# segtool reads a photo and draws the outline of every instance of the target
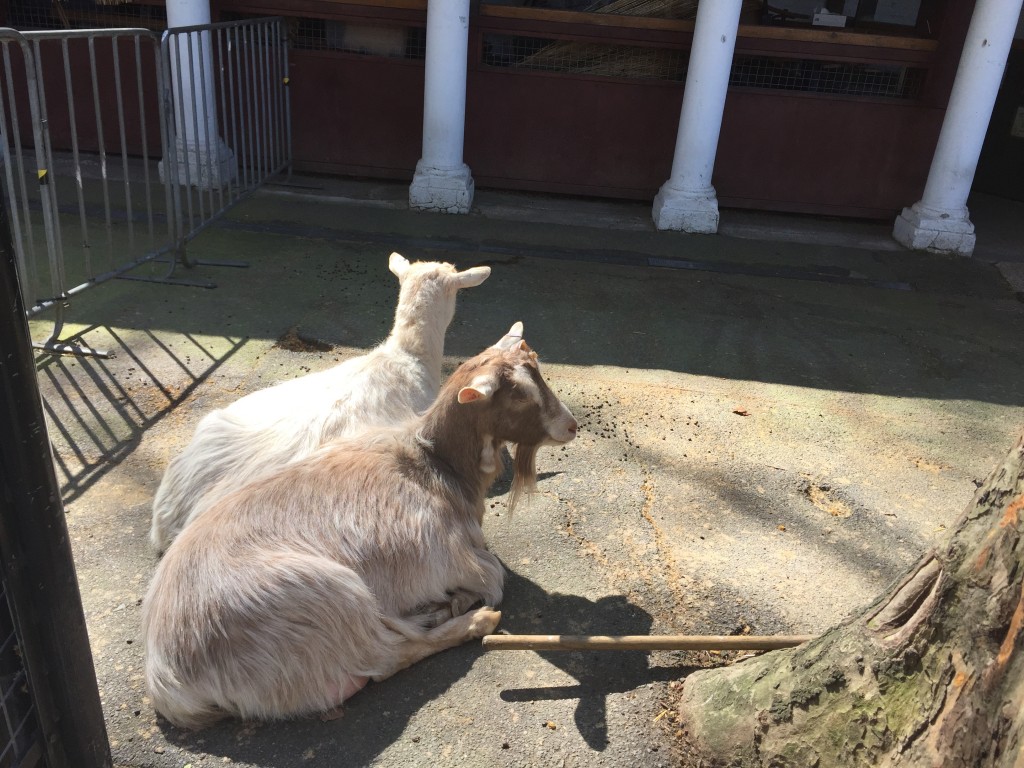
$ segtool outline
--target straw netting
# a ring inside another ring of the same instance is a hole
[[[685,74],[686,58],[683,52],[677,49],[582,42],[578,41],[552,41],[549,45],[519,60],[514,66],[523,68],[629,78],[681,80]],[[693,19],[696,15],[699,0],[614,0],[610,2],[598,1],[582,9],[582,12],[667,19]],[[761,0],[744,0],[743,9],[761,8]]]

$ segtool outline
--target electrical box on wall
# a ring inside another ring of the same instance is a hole
[[[819,26],[844,27],[848,18],[845,15],[831,12],[826,9],[813,12],[812,21],[812,25]]]
[[[920,8],[920,0],[874,0],[874,9],[870,16],[860,16],[875,22],[889,24],[908,26],[916,26]]]
[[[1016,113],[1014,121],[1011,128],[1011,136],[1024,139],[1024,107],[1018,107]]]
[[[921,6],[921,0],[773,0],[764,6],[769,12],[767,18],[777,23],[810,23],[815,26],[847,27],[862,24],[879,24],[912,27],[916,26]]]

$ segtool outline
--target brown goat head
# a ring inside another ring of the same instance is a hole
[[[536,483],[535,457],[538,447],[568,443],[575,438],[578,426],[570,411],[557,397],[541,375],[537,355],[525,341],[519,340],[491,347],[463,366],[462,371],[468,382],[459,385],[457,400],[460,406],[480,409],[485,431],[496,441],[515,443],[514,466],[515,472],[508,507],[513,508],[524,491],[532,491]],[[460,384],[453,374],[454,385]]]

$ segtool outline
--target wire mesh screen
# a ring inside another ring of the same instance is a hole
[[[127,27],[144,28],[160,32],[166,28],[166,16],[164,4],[153,5],[130,3],[117,4],[96,2],[88,0],[10,0],[8,6],[8,26],[21,31],[116,28]]]
[[[379,57],[411,59],[424,59],[426,50],[426,31],[424,27],[356,23],[312,18],[293,18],[289,20],[291,42],[296,49],[337,51]]]
[[[491,4],[573,11],[588,13],[601,13],[613,15],[641,16],[671,19],[694,19],[698,0],[483,0]]]
[[[483,0],[486,4],[573,11],[578,12],[669,19],[693,20],[699,4],[698,0]],[[760,11],[762,0],[743,0],[743,10],[750,12]]]
[[[6,589],[2,588],[0,592],[0,698],[0,768],[31,768],[41,763],[42,757],[41,735],[33,700],[28,687],[27,674],[21,660],[19,641],[15,629]]]
[[[685,50],[632,45],[606,44],[487,33],[484,37],[483,63],[489,66],[625,78],[684,81],[686,74],[689,53]],[[840,95],[911,99],[920,97],[927,70],[898,64],[888,65],[838,62],[819,60],[737,55],[731,69],[729,84],[735,86]]]
[[[903,99],[919,98],[924,82],[926,70],[907,66],[848,63],[818,60],[781,58],[761,56],[736,56],[730,76],[730,85],[757,88],[856,96],[868,96]]]
[[[486,65],[555,72],[625,78],[670,80],[682,80],[685,76],[688,53],[684,50],[644,46],[609,44],[496,34],[487,34],[484,38],[483,60]]]

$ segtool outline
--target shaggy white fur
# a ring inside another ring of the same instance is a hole
[[[184,527],[220,498],[291,461],[306,456],[330,439],[351,435],[372,426],[398,424],[425,411],[439,391],[445,332],[454,315],[457,290],[479,285],[490,275],[490,267],[475,267],[459,273],[451,264],[432,262],[410,263],[398,253],[391,253],[389,267],[401,284],[393,328],[385,342],[367,354],[353,358],[325,371],[290,380],[246,396],[223,409],[212,412],[201,421],[189,446],[169,464],[154,499],[150,541],[155,550],[162,553]]]

